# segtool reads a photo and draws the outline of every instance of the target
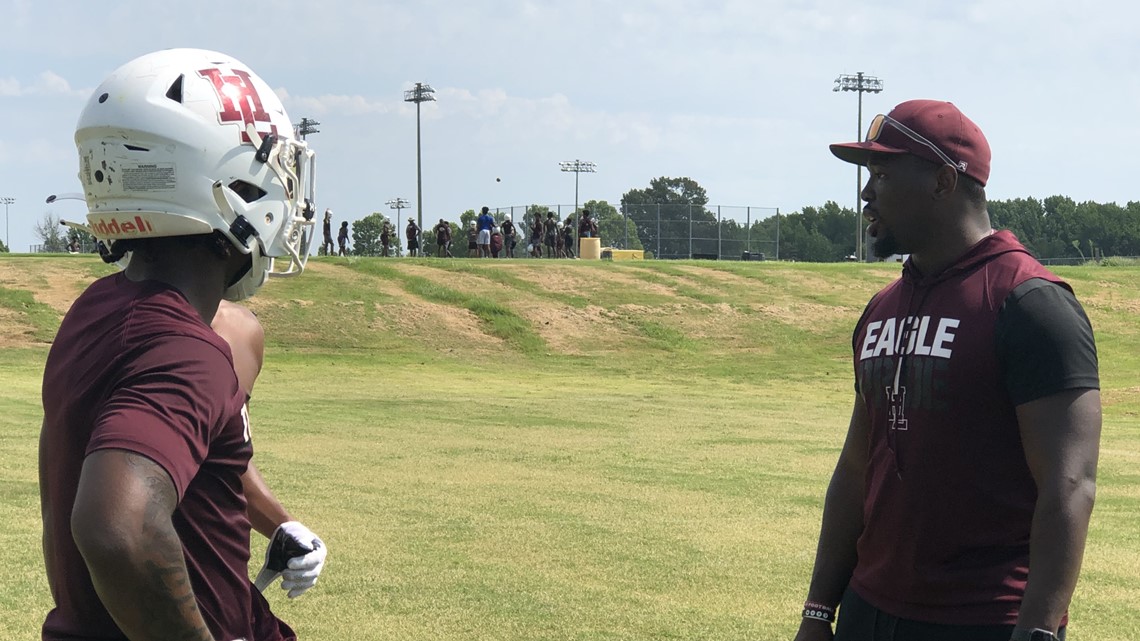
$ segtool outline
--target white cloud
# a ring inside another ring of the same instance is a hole
[[[5,78],[0,78],[0,96],[7,97],[22,97],[59,95],[76,98],[85,98],[90,95],[91,89],[72,89],[69,82],[61,76],[50,70],[41,72],[31,84],[24,84],[20,79],[11,77]]]
[[[279,88],[274,91],[290,111],[308,116],[323,116],[334,114],[353,116],[372,114],[383,114],[391,112],[394,108],[391,103],[360,95],[346,95],[326,94],[317,96],[291,95],[285,88]]]

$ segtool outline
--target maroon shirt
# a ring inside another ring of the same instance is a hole
[[[858,560],[850,586],[869,603],[894,616],[934,623],[972,625],[1015,624],[1029,571],[1030,526],[1038,494],[1026,462],[1014,407],[1032,398],[1013,399],[1009,372],[1014,367],[1032,367],[1032,359],[1054,352],[1070,354],[1077,365],[1049,366],[1058,372],[1054,380],[1040,386],[1036,398],[1068,388],[1097,387],[1095,348],[1083,312],[1058,306],[1048,313],[1071,315],[1088,330],[1061,332],[1074,346],[1043,340],[1034,353],[1012,356],[999,339],[999,319],[1016,298],[1009,294],[1034,278],[1071,299],[1070,289],[1032,258],[1009,232],[999,232],[981,241],[949,269],[934,277],[922,277],[908,261],[902,278],[875,295],[858,324],[853,339],[857,389],[868,407],[871,427],[864,513],[865,528],[858,542]]]
[[[250,525],[241,480],[253,452],[243,408],[247,398],[238,385],[228,345],[201,318],[179,291],[155,281],[133,282],[120,273],[97,280],[78,298],[62,322],[46,363],[42,392],[45,415],[41,438],[41,494],[44,505],[44,555],[55,608],[49,612],[43,627],[44,640],[125,639],[99,600],[70,530],[70,517],[85,456],[99,449],[125,449],[151,458],[168,472],[180,497],[173,518],[200,611],[215,638],[284,641],[296,639],[291,629],[276,618],[248,578]]]

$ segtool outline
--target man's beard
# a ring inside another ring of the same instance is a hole
[[[901,254],[899,243],[892,233],[886,230],[880,230],[879,235],[873,239],[871,249],[875,257],[880,258],[888,258],[896,254]]]

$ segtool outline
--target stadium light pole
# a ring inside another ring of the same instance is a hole
[[[883,81],[878,77],[866,75],[861,71],[854,74],[843,74],[836,78],[833,92],[846,91],[857,92],[858,98],[857,133],[856,140],[862,140],[863,135],[862,124],[862,93],[880,93],[883,89]],[[863,229],[861,211],[861,195],[862,187],[861,172],[862,166],[857,164],[857,186],[855,210],[856,236],[855,256],[857,261],[863,261]]]
[[[572,161],[562,161],[559,163],[561,171],[575,173],[575,206],[574,210],[575,220],[575,238],[578,238],[579,216],[578,202],[579,188],[579,179],[580,173],[596,173],[596,163],[589,161],[576,160]]]
[[[421,145],[420,108],[421,103],[428,101],[435,101],[434,95],[435,91],[431,86],[424,83],[416,82],[414,89],[404,91],[404,101],[416,103],[417,162],[417,222],[421,237],[423,227],[422,214],[422,178]],[[419,241],[422,248],[422,237]]]
[[[401,233],[400,220],[400,212],[403,208],[407,208],[410,203],[406,199],[399,197],[386,201],[390,208],[397,210],[397,218],[396,233],[398,238]]]
[[[315,128],[322,123],[305,117],[303,117],[300,123],[294,125],[296,134],[300,139],[305,140],[308,134],[319,133],[319,130]]]
[[[15,198],[11,197],[0,197],[0,202],[4,203],[5,211],[5,246],[10,254],[12,251],[10,240],[8,218],[8,210],[10,205],[15,203]]]

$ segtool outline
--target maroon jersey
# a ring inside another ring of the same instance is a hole
[[[248,578],[250,528],[241,480],[252,454],[244,405],[247,398],[238,385],[228,345],[206,324],[178,290],[154,281],[132,282],[121,273],[97,280],[78,298],[62,322],[46,363],[42,392],[45,415],[41,438],[41,493],[44,504],[44,555],[55,608],[49,612],[43,627],[44,640],[125,639],[99,600],[84,562],[71,536],[70,519],[85,456],[107,448],[128,450],[152,459],[169,473],[180,499],[173,517],[200,612],[216,638],[279,641],[296,639],[289,627],[275,618]]]
[[[873,297],[856,328],[853,339],[857,391],[868,407],[871,428],[862,533],[851,587],[870,604],[894,616],[933,623],[970,625],[1015,624],[1027,581],[1031,522],[1036,502],[1036,486],[1025,461],[1015,406],[1066,389],[1098,386],[1095,351],[1088,322],[1068,287],[1033,259],[1009,232],[999,232],[982,240],[956,263],[937,276],[923,277],[908,261],[902,277]],[[1074,319],[1063,331],[1043,332],[1038,341],[1028,340],[1052,316]],[[1055,296],[1056,304],[1038,305],[1043,296]],[[1037,377],[1032,390],[1024,382]]]

